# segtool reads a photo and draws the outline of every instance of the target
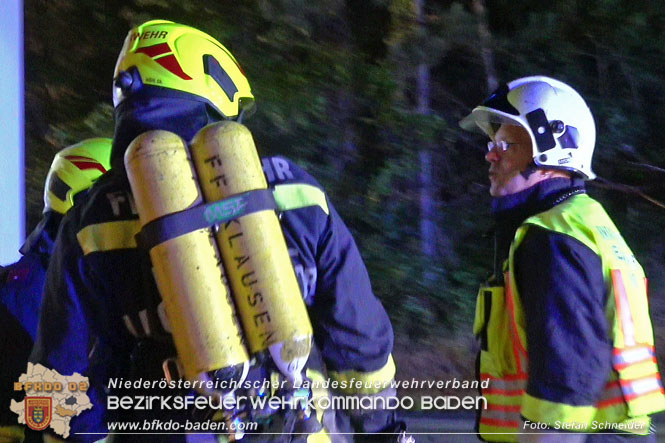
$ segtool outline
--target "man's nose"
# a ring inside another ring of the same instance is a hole
[[[486,153],[485,157],[486,161],[491,163],[499,161],[500,157],[500,155],[498,151],[500,149],[497,147],[495,147]]]

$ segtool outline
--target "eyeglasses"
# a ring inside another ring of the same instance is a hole
[[[504,152],[508,150],[512,145],[516,145],[520,143],[509,142],[503,141],[505,140],[501,140],[499,141],[488,141],[487,146],[488,152],[492,151],[495,147],[498,148],[499,151]]]

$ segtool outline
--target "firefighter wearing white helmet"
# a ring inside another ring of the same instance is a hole
[[[0,403],[10,405],[10,398],[21,399],[10,387],[26,369],[28,358],[37,330],[40,303],[48,265],[59,226],[63,217],[74,206],[74,201],[110,168],[111,139],[92,138],[63,149],[55,155],[48,173],[44,190],[44,201],[43,216],[20,250],[23,257],[0,272],[0,322],[3,326],[3,337],[0,341],[0,353],[3,357],[0,373]],[[21,441],[25,435],[25,442],[42,441],[41,434],[17,425],[16,415],[7,408],[0,412],[0,441]]]
[[[533,161],[538,166],[575,172],[587,180],[592,180],[596,177],[591,168],[591,163],[596,137],[595,124],[590,110],[578,92],[563,82],[543,76],[533,76],[515,80],[499,88],[482,104],[473,109],[470,115],[463,119],[459,124],[466,130],[479,129],[491,138],[500,124],[517,125],[525,129],[531,139]]]
[[[481,343],[479,377],[490,382],[483,392],[489,403],[479,416],[478,428],[482,438],[489,441],[518,441],[518,433],[538,433],[527,437],[532,441],[563,441],[564,436],[550,433],[567,432],[565,441],[605,441],[607,432],[615,434],[612,438],[653,441],[650,415],[665,409],[665,400],[655,356],[653,331],[648,307],[646,277],[638,262],[602,206],[586,194],[584,181],[596,178],[590,166],[596,137],[593,117],[584,100],[573,88],[558,80],[542,76],[520,78],[502,86],[459,123],[464,129],[484,132],[490,139],[486,159],[489,163],[490,191],[496,226],[494,275],[479,291],[473,329]]]
[[[245,74],[232,54],[210,35],[188,26],[163,20],[153,20],[134,27],[127,36],[116,65],[113,82],[115,127],[110,172],[74,209],[61,228],[45,289],[40,328],[31,359],[66,374],[77,372],[90,377],[88,396],[95,407],[71,421],[71,436],[90,442],[109,432],[108,423],[118,420],[171,420],[210,427],[207,416],[192,415],[192,410],[149,409],[112,410],[106,400],[118,392],[107,383],[112,378],[161,380],[168,375],[174,382],[191,382],[202,362],[218,369],[203,368],[211,382],[245,379],[251,384],[246,394],[260,399],[285,394],[279,382],[284,375],[274,356],[252,351],[253,345],[271,344],[272,334],[252,335],[239,306],[235,317],[221,307],[228,302],[220,269],[234,267],[228,277],[235,302],[266,307],[267,293],[257,289],[260,270],[248,268],[257,261],[249,254],[225,254],[223,249],[238,251],[250,238],[252,226],[241,219],[219,224],[215,232],[205,226],[147,248],[144,236],[137,236],[150,208],[162,211],[164,201],[181,205],[158,214],[163,222],[175,212],[191,215],[187,208],[202,208],[199,189],[222,188],[237,175],[253,176],[273,191],[287,257],[282,261],[296,278],[297,299],[310,319],[315,341],[303,375],[321,385],[323,374],[314,370],[323,367],[345,394],[380,395],[394,377],[395,367],[392,357],[393,333],[387,313],[372,291],[367,270],[350,233],[320,185],[305,171],[284,157],[259,158],[254,149],[254,163],[243,163],[244,156],[234,154],[239,145],[250,146],[247,128],[220,154],[208,155],[209,140],[204,136],[223,126],[241,132],[238,122],[252,110],[254,98]],[[250,408],[230,418],[259,423],[257,440],[330,441],[328,432],[396,433],[401,427],[392,410],[355,411],[349,416],[330,409],[311,411],[306,401],[305,408]],[[188,291],[169,291],[164,282],[172,275],[178,284],[206,287],[202,281],[217,285],[193,301]],[[190,256],[195,265],[185,268],[193,273],[172,273],[152,257],[167,249],[175,254],[162,256],[161,264],[186,263]],[[251,319],[255,328],[275,321],[272,312],[256,312]],[[187,435],[144,435],[140,441],[184,441]],[[283,346],[284,362],[294,356],[300,358],[309,347]],[[238,331],[244,332],[252,358],[248,375],[242,341],[237,344]],[[293,391],[295,376],[287,386],[289,395],[319,396],[321,389]],[[183,389],[159,391],[166,398],[194,394],[181,383]],[[167,235],[183,226],[174,222],[163,229]],[[229,385],[211,387],[230,398]],[[205,259],[206,278],[200,272],[198,257]],[[287,272],[262,279],[267,282],[280,280]],[[137,436],[113,435],[118,438],[136,442]],[[227,352],[226,343],[233,341],[233,352]],[[89,343],[100,343],[91,354]],[[228,421],[234,409],[221,415]],[[260,235],[251,238],[269,245]],[[183,246],[191,236],[193,247]],[[215,244],[223,252],[215,256]],[[220,174],[203,175],[204,170]]]

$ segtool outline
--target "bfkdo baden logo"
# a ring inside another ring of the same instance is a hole
[[[27,369],[14,384],[14,391],[20,391],[25,393],[24,399],[18,402],[12,398],[9,406],[11,411],[17,414],[18,424],[24,424],[34,431],[42,431],[48,428],[65,439],[70,435],[70,422],[83,412],[93,407],[87,393],[89,386],[88,378],[76,373],[64,376],[56,371],[45,367],[39,364],[28,363]]]
[[[48,397],[25,397],[25,417],[26,425],[31,429],[38,431],[46,429],[51,422],[52,416],[52,398]]]

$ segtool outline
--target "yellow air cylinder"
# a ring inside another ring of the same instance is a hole
[[[272,209],[246,215],[222,225],[216,236],[250,352],[257,353],[268,349],[272,358],[282,373],[295,383],[300,381],[301,373],[311,350],[312,328],[277,216]],[[191,144],[192,156],[204,197],[207,202],[223,199],[243,192],[267,188],[267,184],[251,133],[244,125],[230,121],[223,121],[206,126],[197,133]]]
[[[162,242],[149,251],[158,288],[165,305],[166,313],[178,355],[186,377],[190,380],[207,379],[207,372],[248,363],[248,355],[242,341],[242,335],[234,312],[233,303],[226,285],[219,253],[211,229],[200,229]],[[201,204],[203,200],[185,142],[176,134],[166,131],[149,131],[136,138],[130,145],[125,155],[125,165],[142,226],[157,218]]]

